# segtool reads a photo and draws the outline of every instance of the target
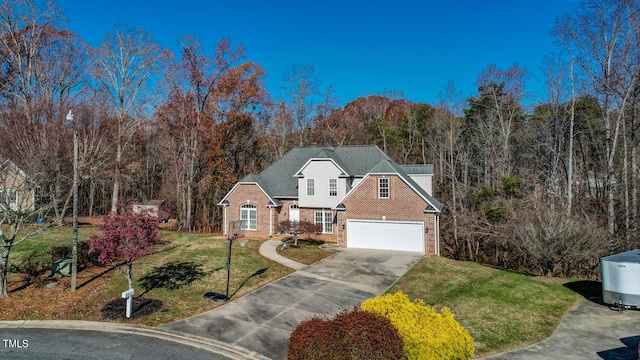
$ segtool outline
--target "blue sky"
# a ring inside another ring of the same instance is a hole
[[[476,77],[491,63],[505,69],[516,63],[526,67],[532,73],[527,88],[535,103],[542,95],[543,79],[541,68],[544,57],[557,49],[549,32],[556,17],[566,14],[577,6],[577,0],[513,0],[415,1],[407,0],[385,1],[286,1],[248,0],[244,1],[194,0],[167,1],[163,0],[112,0],[108,1],[58,0],[68,19],[67,27],[95,46],[105,34],[111,31],[117,22],[150,31],[162,46],[176,50],[180,39],[189,34],[199,38],[204,48],[209,50],[223,37],[230,37],[234,44],[242,43],[249,59],[260,64],[267,73],[267,89],[276,98],[281,97],[282,77],[288,67],[295,64],[313,66],[323,88],[332,83],[341,104],[369,94],[380,93],[386,89],[401,91],[408,100],[435,104],[442,89],[451,79],[464,97],[476,94]]]

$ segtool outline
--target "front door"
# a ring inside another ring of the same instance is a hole
[[[296,204],[291,204],[289,210],[289,219],[290,223],[293,222],[299,222],[300,220],[300,213],[299,206]]]

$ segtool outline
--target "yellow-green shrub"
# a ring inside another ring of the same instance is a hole
[[[454,318],[453,314],[446,307],[439,313],[419,299],[412,303],[408,297],[401,292],[391,295],[385,295],[368,300],[361,304],[361,310],[374,312],[382,315],[389,319],[398,330],[399,334],[403,341],[405,355],[408,360],[419,359],[470,359],[474,352],[474,344],[471,336]]]

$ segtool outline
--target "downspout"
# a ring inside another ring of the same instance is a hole
[[[223,235],[228,235],[227,222],[227,205],[223,205]]]
[[[272,237],[273,235],[273,207],[269,207],[269,236]]]
[[[439,214],[435,212],[434,217],[434,242],[436,250],[436,256],[440,256],[440,251],[439,232]]]

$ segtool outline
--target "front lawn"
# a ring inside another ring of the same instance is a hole
[[[565,312],[583,298],[579,294],[556,282],[467,262],[461,262],[439,257],[426,256],[422,259],[390,289],[387,293],[403,292],[413,299],[422,299],[426,303],[439,308],[446,306],[455,314],[455,318],[469,331],[475,342],[475,356],[485,356],[518,348],[543,340],[553,333]]]
[[[227,274],[226,269],[228,242],[224,237],[201,234],[192,234],[180,232],[161,232],[164,242],[151,254],[134,263],[133,270],[135,296],[151,300],[157,311],[125,321],[153,326],[161,325],[209,310],[222,304],[203,298],[203,294],[210,292],[225,293]],[[79,272],[78,289],[74,294],[68,289],[69,278],[61,279],[59,286],[52,289],[23,285],[20,281],[22,274],[12,274],[9,297],[0,300],[0,308],[24,309],[0,314],[1,320],[30,319],[54,319],[105,320],[100,310],[112,301],[121,298],[121,293],[127,289],[127,280],[119,272],[108,267],[97,267],[87,271],[84,275],[93,274],[88,277],[82,276],[84,271]],[[293,270],[262,257],[258,252],[262,240],[249,240],[244,248],[237,241],[232,248],[230,291],[233,299],[286,275]],[[46,260],[47,246],[70,245],[71,228],[57,228],[36,239],[27,240],[12,251],[10,263],[21,262],[29,253]],[[83,230],[83,239],[99,229],[92,228]],[[59,306],[55,306],[59,302],[65,302]]]
[[[279,245],[276,250],[278,254],[300,263],[310,265],[327,257],[332,255],[334,252],[323,249],[319,247],[325,242],[317,240],[304,240],[300,239],[298,242],[298,247],[294,246],[293,240],[287,240],[287,246],[283,249],[281,245]]]

